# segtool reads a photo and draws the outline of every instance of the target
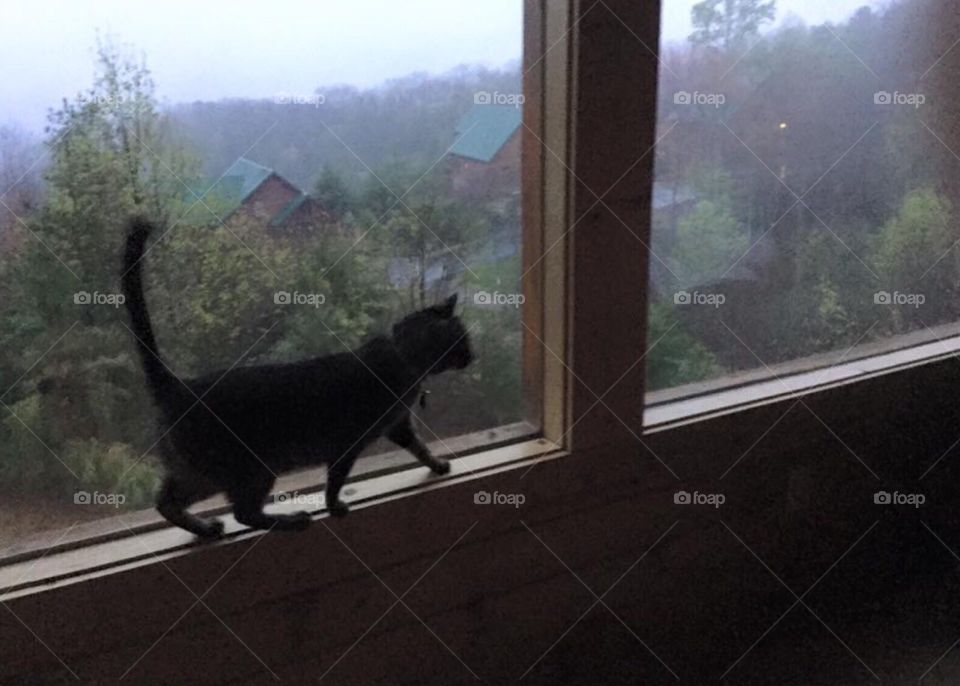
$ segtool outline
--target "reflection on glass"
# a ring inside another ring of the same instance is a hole
[[[398,32],[390,17],[402,11],[395,3],[365,0],[339,8],[294,4],[273,8],[267,28],[260,9],[205,5],[210,30],[192,32],[145,7],[143,16],[111,16],[108,5],[89,4],[70,21],[48,22],[41,8],[18,7],[12,18],[36,45],[59,45],[21,63],[16,78],[5,79],[0,149],[0,548],[49,530],[152,505],[158,481],[154,414],[119,297],[119,257],[127,216],[141,211],[168,229],[146,257],[144,277],[159,348],[174,371],[185,378],[241,365],[309,358],[354,347],[409,312],[458,292],[477,358],[468,371],[430,379],[431,399],[420,412],[421,433],[428,442],[520,421],[520,268],[521,4],[507,3],[454,10],[442,2],[407,31]],[[68,65],[88,63],[75,77]],[[116,35],[95,32],[108,23]]]
[[[809,364],[831,364],[856,353],[853,347],[884,339],[896,346],[904,333],[930,330],[960,319],[960,256],[953,190],[942,181],[955,175],[957,160],[945,141],[944,117],[938,116],[936,74],[946,66],[917,48],[920,2],[913,0],[857,8],[861,4],[667,0],[665,5],[653,213],[650,320],[649,387],[655,391],[818,355]]]

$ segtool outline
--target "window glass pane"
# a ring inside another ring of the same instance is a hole
[[[936,90],[947,65],[927,46],[929,27],[920,2],[748,0],[668,0],[664,3],[652,241],[648,388],[652,391],[720,378],[735,379],[752,370],[767,375],[806,367],[825,366],[877,349],[877,343],[898,347],[946,333],[958,314],[960,271],[955,202],[944,179],[955,176],[957,160],[950,148]]]
[[[476,3],[357,1],[347,3],[275,2],[265,5],[216,2],[129,5],[105,1],[78,4],[20,3],[4,8],[5,39],[0,46],[0,63],[15,66],[0,84],[0,474],[0,549],[38,533],[153,505],[158,478],[156,417],[119,292],[120,258],[127,217],[138,210],[162,225],[143,263],[146,295],[160,352],[171,369],[185,379],[246,366],[295,361],[353,349],[406,314],[457,294],[475,357],[469,368],[428,378],[429,399],[420,410],[420,433],[426,443],[487,430],[523,420],[521,413],[520,183],[522,4],[517,0]],[[353,472],[398,465],[371,457]],[[396,448],[382,440],[367,450],[368,455]]]

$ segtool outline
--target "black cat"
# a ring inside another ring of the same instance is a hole
[[[353,351],[291,363],[237,368],[181,381],[161,361],[144,301],[140,264],[151,227],[149,220],[132,219],[126,244],[122,285],[149,388],[159,409],[165,434],[159,446],[167,473],[156,507],[168,521],[203,538],[219,538],[224,528],[219,520],[205,520],[185,511],[189,505],[218,492],[225,492],[231,501],[237,521],[253,528],[303,529],[311,522],[308,512],[268,516],[262,508],[278,474],[323,462],[327,464],[326,505],[332,514],[343,517],[349,509],[338,495],[357,457],[370,442],[382,435],[411,453],[438,475],[449,472],[449,461],[432,456],[413,429],[410,410],[420,396],[420,385],[425,376],[468,366],[473,358],[467,333],[454,311],[457,297],[409,315],[393,326],[392,337],[377,337]]]

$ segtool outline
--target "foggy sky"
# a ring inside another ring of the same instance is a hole
[[[439,73],[464,63],[501,67],[521,54],[521,0],[245,0],[162,0],[4,0],[0,9],[0,124],[14,123],[36,131],[42,130],[47,109],[91,86],[97,30],[145,53],[163,102],[214,100],[226,97],[274,97],[277,93],[310,94],[321,86],[345,83],[368,87],[416,71]],[[791,13],[812,24],[846,19],[859,5],[879,5],[878,0],[778,0],[778,22]],[[665,41],[683,41],[690,32],[690,9],[697,0],[666,0],[663,31]],[[600,4],[591,11],[607,11]]]

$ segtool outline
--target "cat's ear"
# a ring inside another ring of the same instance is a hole
[[[455,309],[458,299],[458,295],[455,293],[447,298],[443,303],[436,305],[431,308],[436,314],[443,318],[453,318]]]

